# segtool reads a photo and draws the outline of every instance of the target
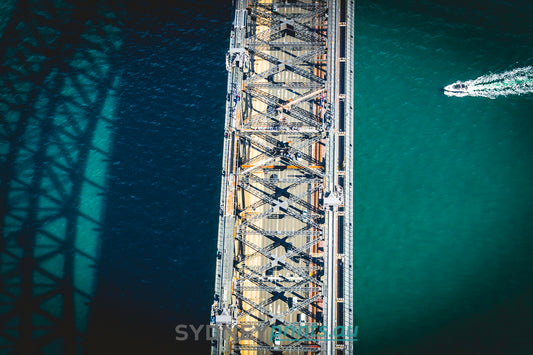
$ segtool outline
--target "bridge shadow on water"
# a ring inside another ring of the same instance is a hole
[[[10,14],[0,41],[0,232],[0,353],[5,354],[109,354],[182,353],[187,348],[207,352],[208,342],[176,342],[174,328],[179,324],[204,324],[208,322],[212,296],[220,166],[226,73],[221,59],[225,50],[229,27],[230,9],[222,16],[214,11],[214,5],[205,6],[201,12],[169,5],[134,6],[129,2],[112,7],[104,2],[48,1],[8,0],[4,13]]]
[[[113,18],[102,8],[91,6],[71,6],[67,3],[22,1],[9,3],[11,16],[4,29],[1,42],[2,74],[1,96],[0,205],[2,242],[0,246],[1,294],[0,309],[1,313],[0,348],[4,354],[79,353],[86,329],[86,319],[94,288],[94,280],[91,275],[98,262],[99,236],[104,215],[105,169],[111,153],[110,137],[114,126],[113,106],[118,76],[109,66],[110,58],[107,54],[117,49],[117,30]]]

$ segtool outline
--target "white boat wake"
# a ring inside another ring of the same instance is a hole
[[[463,81],[458,81],[443,88],[444,92],[447,96],[455,96],[459,97],[468,96],[472,96],[485,97],[493,99],[499,96],[518,95],[533,93],[533,65],[527,67],[514,69],[503,73],[493,74],[488,74],[477,78],[473,80]]]

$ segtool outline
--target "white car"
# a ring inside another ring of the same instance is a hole
[[[274,344],[275,346],[279,346],[281,344],[279,332],[276,331],[274,334]]]
[[[298,313],[299,323],[301,327],[305,326],[306,322],[306,314],[300,313],[299,315]]]

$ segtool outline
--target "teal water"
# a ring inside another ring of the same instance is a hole
[[[454,6],[437,1],[416,6],[411,3],[362,1],[357,4],[355,83],[356,87],[355,136],[355,264],[355,304],[356,322],[360,327],[359,353],[446,354],[526,354],[532,351],[533,291],[533,95],[501,97],[494,100],[474,97],[446,97],[438,89],[454,81],[472,79],[485,74],[530,65],[533,61],[531,21],[523,21],[533,14],[532,6],[528,3],[490,2]]]

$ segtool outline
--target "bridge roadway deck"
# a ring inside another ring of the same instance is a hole
[[[212,323],[217,325],[212,346],[212,354],[268,354],[275,352],[302,354],[311,353],[353,353],[353,343],[348,341],[330,341],[333,337],[332,330],[337,326],[353,327],[352,304],[352,119],[353,53],[353,0],[331,1],[310,0],[273,2],[269,0],[239,1],[235,3],[234,19],[229,51],[226,60],[229,73],[224,148],[215,296],[212,312]],[[310,332],[297,334],[289,330],[306,325]],[[328,332],[318,333],[320,325]],[[277,330],[279,341],[273,335]]]

